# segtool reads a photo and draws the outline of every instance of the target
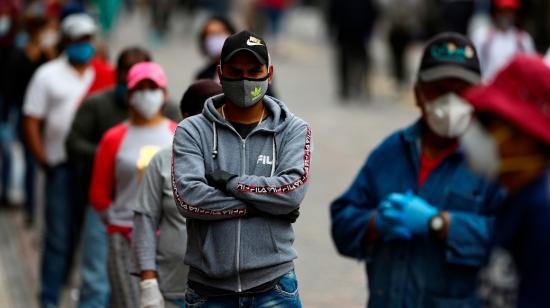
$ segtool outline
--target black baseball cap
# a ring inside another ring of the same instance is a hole
[[[418,74],[418,83],[424,83],[447,78],[455,78],[463,80],[472,84],[478,84],[481,80],[481,76],[479,60],[477,52],[472,42],[468,38],[458,33],[450,32],[446,32],[437,35],[428,42],[423,54]]]
[[[269,56],[266,44],[264,40],[255,34],[249,31],[244,30],[228,37],[225,41],[222,49],[221,56],[221,65],[228,61],[237,53],[241,51],[249,51],[257,58],[260,63],[265,65],[269,65]]]

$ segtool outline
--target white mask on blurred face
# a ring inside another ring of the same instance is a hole
[[[499,172],[501,161],[497,143],[490,133],[484,129],[478,121],[474,120],[471,123],[465,133],[460,138],[460,142],[464,150],[467,162],[472,171],[477,174],[491,180],[495,179],[499,174]]]
[[[160,110],[164,103],[164,93],[162,89],[156,89],[152,90],[139,90],[132,93],[130,98],[129,103],[138,113],[146,119],[152,119]]]
[[[228,36],[225,34],[215,34],[211,35],[208,35],[205,39],[205,49],[209,57],[214,58],[218,58],[221,54],[222,49],[225,41]]]
[[[431,130],[439,136],[450,138],[455,138],[461,136],[467,129],[471,119],[473,110],[472,106],[466,102],[458,95],[453,92],[449,92],[431,101],[425,101],[424,105],[426,113],[426,120]]]
[[[54,47],[58,42],[58,34],[56,31],[52,30],[46,30],[40,37],[39,43],[41,47],[48,48]]]
[[[3,36],[8,33],[11,28],[11,17],[8,15],[1,15],[0,18],[0,36]]]

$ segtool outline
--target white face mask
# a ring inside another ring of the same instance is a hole
[[[8,33],[11,28],[11,19],[9,15],[4,15],[0,16],[0,36],[3,36]]]
[[[40,46],[46,48],[50,48],[54,46],[58,43],[58,34],[56,31],[52,30],[46,30],[41,36],[39,40],[39,42]]]
[[[225,41],[228,36],[225,34],[213,34],[215,35],[210,35],[205,38],[205,48],[207,53],[209,57],[214,58],[218,58],[221,54],[222,49]]]
[[[164,102],[164,93],[162,89],[157,89],[153,90],[142,90],[136,91],[132,93],[130,98],[129,103],[140,115],[147,119],[150,119],[158,113],[162,106]]]
[[[473,120],[464,134],[460,138],[460,142],[465,152],[467,162],[469,166],[475,173],[488,179],[493,180],[499,175],[499,172],[501,161],[497,143],[494,139],[481,125],[478,121]]]
[[[426,120],[431,130],[438,135],[443,137],[454,138],[458,137],[464,133],[470,122],[473,110],[472,106],[466,102],[459,96],[453,92],[450,92],[432,101],[425,101]]]

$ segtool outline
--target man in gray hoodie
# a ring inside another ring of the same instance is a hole
[[[291,223],[298,217],[298,209],[305,195],[310,174],[311,130],[306,122],[292,114],[283,103],[265,94],[273,76],[273,71],[265,42],[253,33],[243,31],[229,37],[224,44],[218,73],[224,93],[208,99],[202,114],[182,120],[176,131],[173,146],[172,181],[175,199],[181,214],[187,218],[188,246],[185,262],[190,268],[186,302],[194,307],[222,306],[227,307],[301,307],[293,261],[298,256],[292,245],[295,237]]]

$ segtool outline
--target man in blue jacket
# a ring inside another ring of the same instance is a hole
[[[466,129],[471,119],[472,109],[458,94],[480,81],[479,62],[473,44],[466,38],[456,33],[442,33],[428,43],[422,58],[415,91],[417,104],[422,112],[421,118],[409,127],[394,133],[373,151],[350,188],[331,204],[332,232],[333,240],[341,254],[366,261],[369,284],[369,307],[478,307],[476,293],[476,276],[485,259],[493,228],[493,213],[502,196],[500,190],[469,171],[457,139]]]

